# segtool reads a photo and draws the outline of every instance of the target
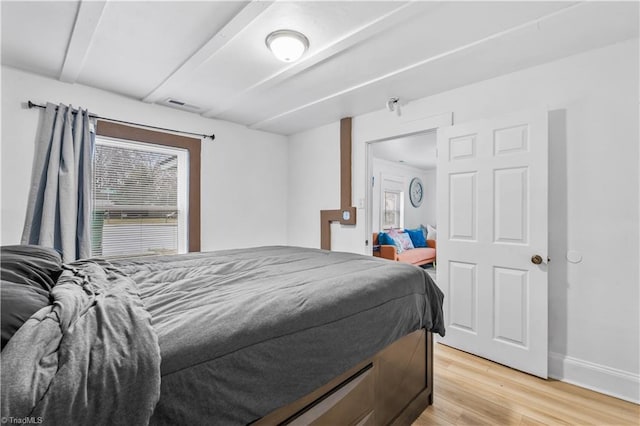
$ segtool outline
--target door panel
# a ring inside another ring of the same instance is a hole
[[[526,348],[527,345],[528,319],[527,311],[528,307],[528,271],[508,268],[494,267],[494,304],[495,308],[494,325],[494,339],[522,346]]]
[[[438,283],[446,294],[445,315],[447,335],[441,342],[542,377],[547,376],[547,264],[534,265],[530,259],[536,254],[547,260],[547,220],[548,158],[547,113],[539,109],[438,129]]]
[[[529,226],[528,221],[528,167],[518,167],[516,168],[494,170],[494,242],[499,243],[517,243],[526,244]]]
[[[494,130],[494,151],[496,156],[499,155],[511,154],[517,152],[524,152],[528,151],[528,125],[521,125],[508,128]]]
[[[477,232],[477,212],[476,195],[477,190],[476,183],[476,173],[473,172],[469,173],[458,173],[450,175],[450,194],[449,198],[450,210],[450,238],[456,240],[466,240],[475,241]]]
[[[458,137],[449,140],[450,150],[450,161],[459,160],[470,159],[475,158],[476,151],[475,147],[476,143],[476,135],[467,135]]]
[[[475,334],[477,333],[477,292],[476,265],[467,263],[457,262],[450,262],[451,289],[450,296],[451,327],[455,327]]]

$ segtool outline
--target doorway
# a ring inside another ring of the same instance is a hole
[[[420,132],[367,142],[366,146],[367,164],[367,179],[369,183],[366,194],[367,200],[366,219],[367,239],[372,242],[367,248],[372,255],[374,242],[370,240],[375,233],[391,229],[414,229],[429,225],[435,228],[437,222],[436,187],[437,133],[435,128]],[[410,188],[414,189],[413,195]]]
[[[437,129],[437,163],[436,216],[439,236],[437,246],[437,283],[445,295],[445,323],[448,334],[440,342],[541,377],[547,377],[548,314],[547,246],[548,232],[548,128],[546,110],[539,110],[513,112]],[[399,138],[395,137],[367,143],[367,175],[370,180],[368,187],[367,238],[372,239],[375,184],[373,169],[375,144]]]

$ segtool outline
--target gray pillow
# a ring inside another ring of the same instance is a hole
[[[62,271],[62,264],[61,257],[58,252],[51,248],[31,245],[0,246],[1,286],[0,290],[1,304],[1,343],[2,349],[22,325],[26,321],[37,311],[50,304],[50,292]]]
[[[52,248],[32,245],[14,245],[0,247],[1,280],[41,288],[48,292],[55,284],[57,279],[62,271],[62,262],[60,254]]]
[[[1,315],[0,321],[1,327],[1,348],[3,349],[7,343],[22,325],[25,322],[36,312],[44,307],[50,305],[49,293],[43,289],[27,285],[14,283],[2,280],[0,285]]]

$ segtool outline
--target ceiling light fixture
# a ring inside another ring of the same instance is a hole
[[[267,36],[265,41],[267,46],[279,60],[286,62],[293,62],[299,59],[309,47],[309,41],[305,35],[296,31],[290,30],[278,30],[271,33]]]

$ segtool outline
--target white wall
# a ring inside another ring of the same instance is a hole
[[[0,240],[2,244],[19,244],[24,222],[36,133],[40,114],[39,110],[29,110],[23,105],[26,101],[64,103],[85,107],[97,115],[158,126],[216,135],[215,142],[208,139],[202,142],[201,208],[202,251],[220,249],[275,244],[287,244],[287,211],[282,207],[287,205],[287,164],[288,146],[286,137],[248,129],[232,123],[204,118],[197,115],[166,107],[149,104],[78,84],[72,85],[2,66],[2,106],[1,175],[2,181],[1,208],[2,212]]]
[[[289,196],[288,212],[296,212],[288,215],[288,243],[295,246],[320,248],[320,210],[340,209],[340,192],[339,135],[340,131],[339,122],[312,130],[310,133],[302,133],[290,137],[288,154],[289,162],[288,174]],[[332,227],[333,233],[337,232]]]
[[[424,216],[426,219],[425,227],[428,224],[436,228],[437,228],[437,214],[436,216],[437,208],[437,170],[433,169],[423,172],[423,180],[424,190],[423,203],[425,211]]]
[[[381,197],[382,176],[387,175],[401,178],[404,183],[403,190],[405,194],[404,199],[404,228],[418,228],[421,224],[426,226],[428,224],[435,225],[435,193],[436,189],[435,184],[435,171],[430,170],[428,171],[374,157],[373,162],[373,176],[375,177],[373,191],[372,228],[374,232],[380,231]],[[419,177],[423,183],[424,196],[422,204],[416,208],[411,204],[409,196],[409,184],[414,177]],[[433,202],[429,202],[428,198],[432,198]]]
[[[543,107],[549,111],[550,138],[549,221],[549,243],[551,262],[549,268],[549,345],[550,375],[629,399],[640,400],[640,357],[639,230],[638,149],[639,119],[638,96],[639,90],[638,43],[636,39],[420,99],[403,106],[403,117],[399,118],[385,110],[355,117],[353,123],[354,201],[365,197],[365,142],[424,130],[424,122],[436,115],[453,112],[456,124],[514,111]],[[314,163],[314,168],[334,169],[340,160],[336,149],[321,156],[308,147],[318,148],[325,128],[292,136],[290,142],[290,159],[298,163]],[[319,240],[318,229],[298,225],[318,221],[318,203],[307,204],[297,193],[289,192],[290,215],[299,221],[289,226],[289,234],[316,246]],[[358,226],[333,229],[332,249],[365,253],[365,230],[364,211],[358,210]],[[316,176],[299,174],[297,187],[313,187],[317,198],[325,199],[337,193],[337,188],[317,183]],[[578,250],[584,258],[580,264],[567,263],[565,255],[568,250]],[[333,135],[327,146],[334,146],[338,137]]]

